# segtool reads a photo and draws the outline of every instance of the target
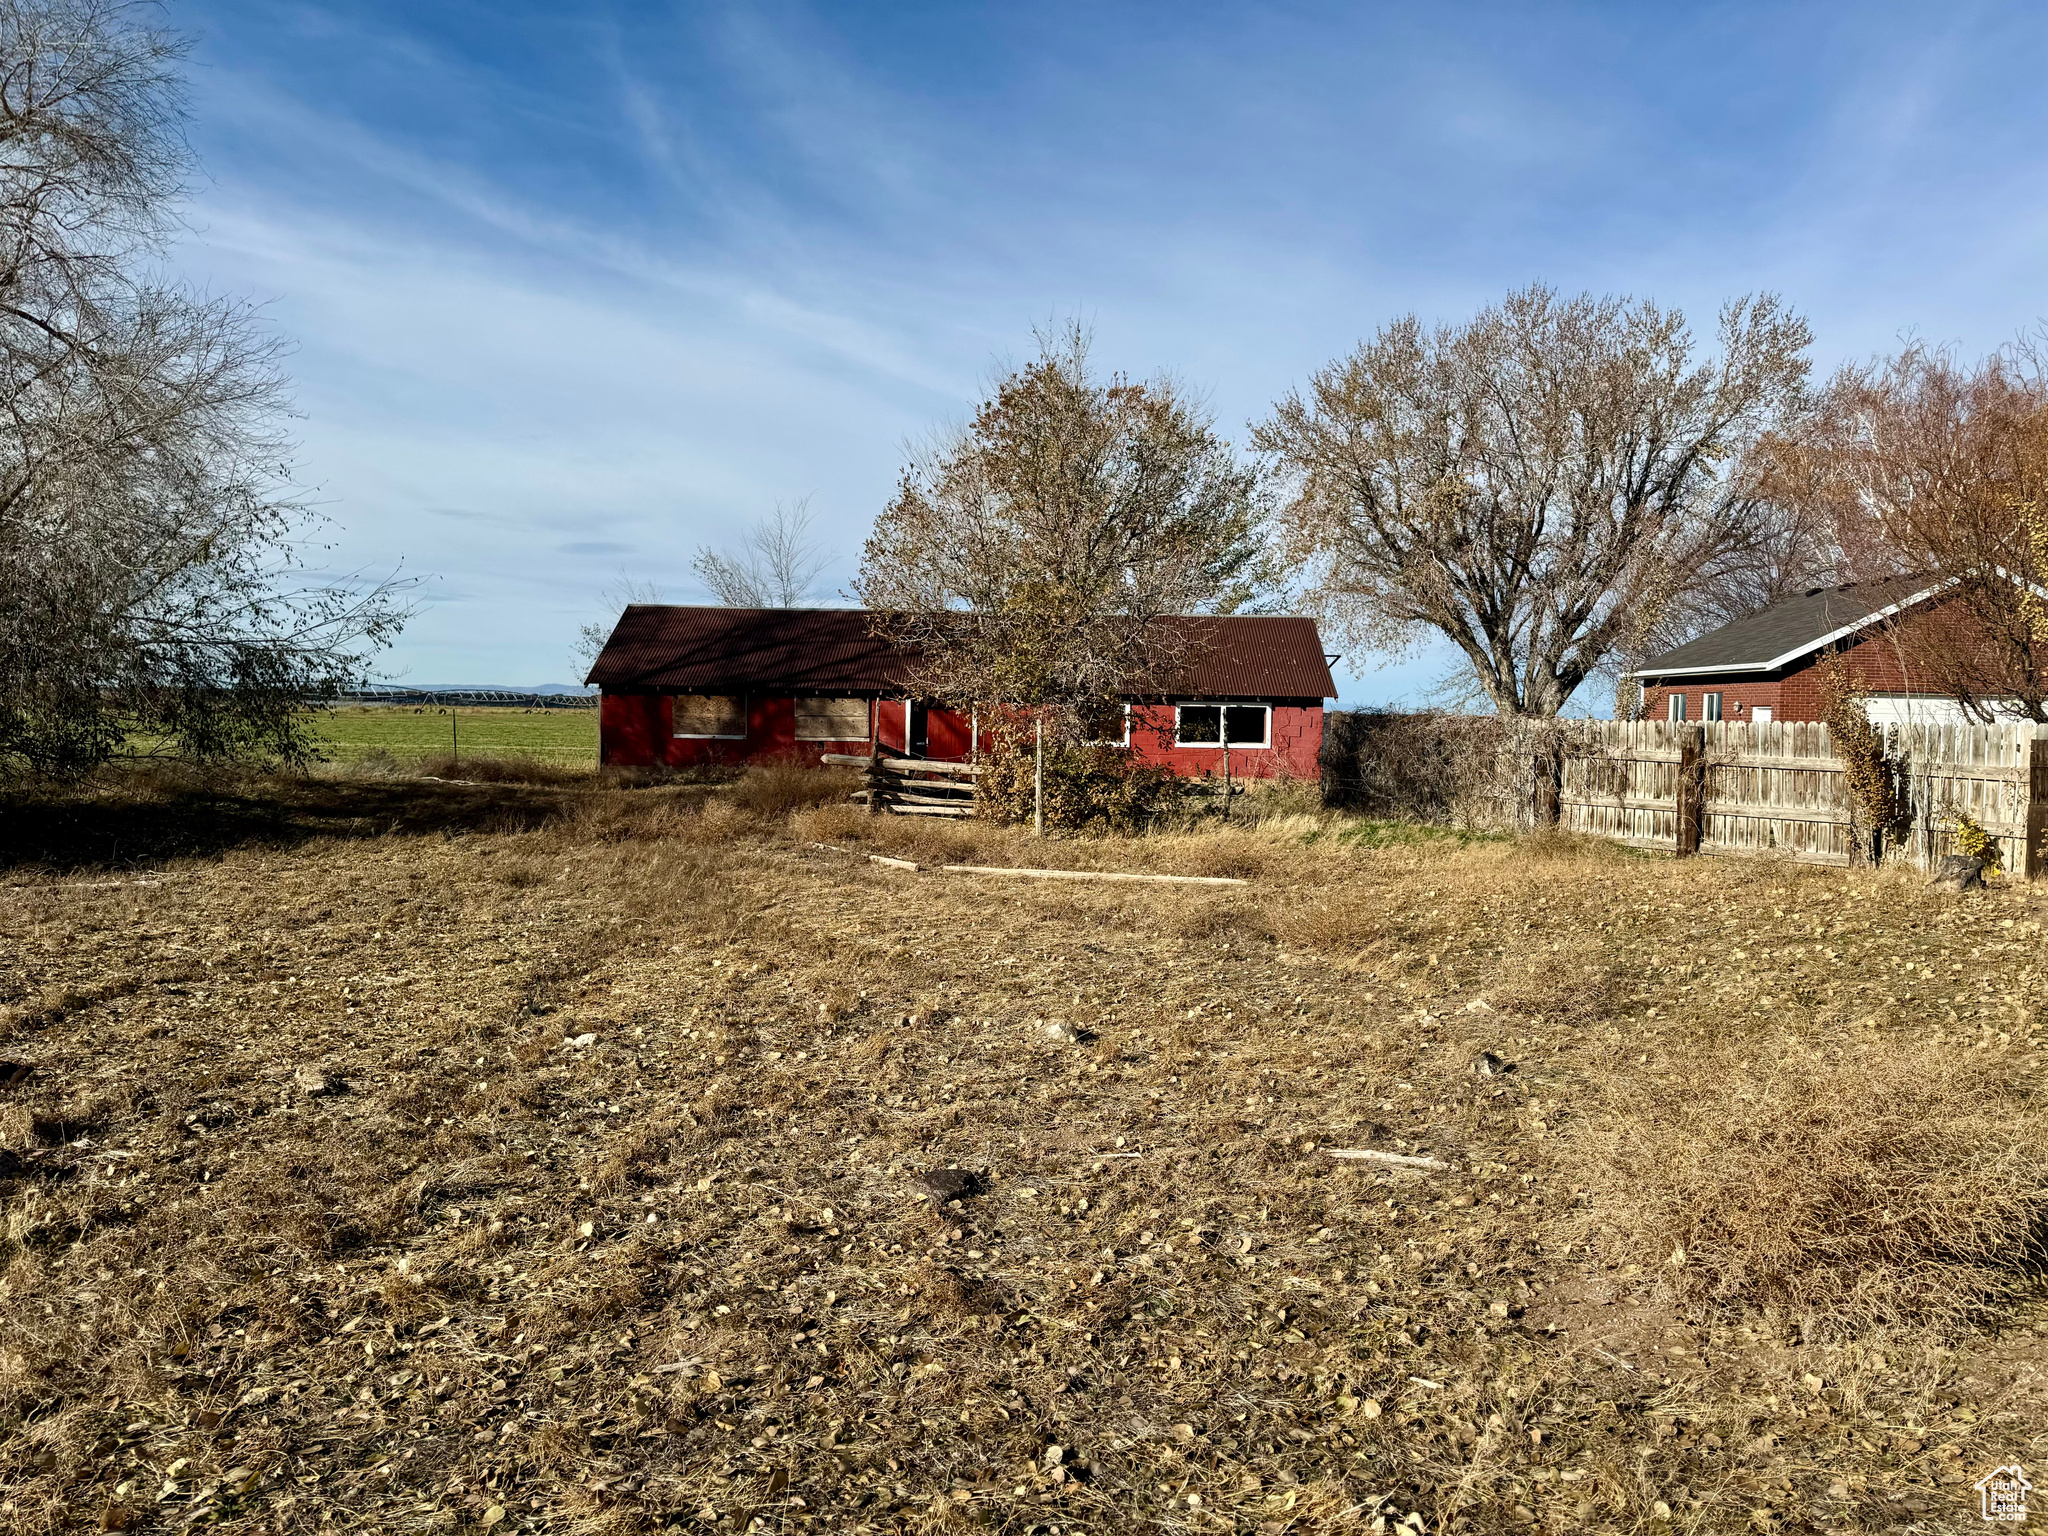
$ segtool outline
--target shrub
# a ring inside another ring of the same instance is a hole
[[[2002,865],[2002,846],[1998,838],[1984,828],[1966,813],[1957,813],[1955,819],[1955,843],[1960,853],[1969,858],[1977,860],[1986,872],[1998,872]]]
[[[1518,824],[1521,798],[1526,791],[1527,761],[1517,750],[1513,731],[1498,717],[1384,710],[1333,712],[1326,717],[1321,761],[1324,804],[1370,816],[1479,827],[1510,827]]]
[[[1142,762],[1128,748],[1112,746],[1048,746],[1045,753],[1044,806],[1046,826],[1074,831],[1093,825],[1120,832],[1137,831],[1153,820],[1176,813],[1184,804],[1185,784],[1167,768]],[[1035,754],[1030,738],[1003,741],[983,756],[976,784],[977,814],[984,818],[1011,824],[1033,818]]]
[[[1659,1082],[1630,1077],[1595,1124],[1576,1138],[1577,1175],[1590,1196],[1578,1233],[1615,1262],[1634,1262],[1664,1277],[1681,1299],[1702,1307],[1749,1305],[1802,1325],[1809,1336],[1845,1335],[1873,1324],[1962,1322],[2012,1286],[2032,1253],[2048,1204],[2048,1115],[1991,1060],[1930,1040],[1890,1038],[1833,1058],[1808,1052],[1770,1063],[1732,1045]]]

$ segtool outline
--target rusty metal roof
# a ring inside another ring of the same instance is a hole
[[[586,680],[609,691],[704,692],[768,692],[791,695],[890,694],[899,690],[916,658],[912,653],[869,634],[867,611],[843,609],[752,609],[634,604],[626,609]],[[1292,616],[1185,616],[1156,621],[1176,628],[1186,640],[1188,697],[1262,699],[1335,697],[1336,690],[1313,620]]]

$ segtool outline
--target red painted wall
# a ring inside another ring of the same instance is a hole
[[[1323,735],[1323,706],[1275,704],[1270,710],[1268,748],[1230,748],[1228,769],[1233,777],[1256,778],[1283,776],[1314,778],[1319,774],[1318,758]],[[1175,713],[1172,705],[1133,705],[1130,712],[1130,745],[1145,761],[1166,765],[1183,777],[1222,776],[1225,756],[1220,748],[1178,746],[1174,740]]]
[[[822,752],[865,754],[870,747],[866,739],[843,742],[799,742],[795,739],[794,700],[750,697],[745,738],[670,738],[670,699],[659,695],[605,694],[600,707],[601,763],[624,766],[733,764],[772,757],[815,762]],[[1324,727],[1322,705],[1273,705],[1267,748],[1230,748],[1230,772],[1234,777],[1315,776]],[[1173,742],[1174,712],[1171,705],[1132,706],[1130,747],[1145,761],[1166,765],[1182,776],[1222,775],[1224,764],[1221,749],[1178,746]],[[971,750],[969,717],[934,707],[926,714],[927,755],[936,760],[966,760]],[[903,751],[904,700],[877,700],[876,717],[882,745]],[[988,743],[989,722],[981,721],[983,745]]]
[[[655,695],[604,693],[600,705],[600,763],[649,767],[657,762],[658,744],[666,740],[668,728],[667,702]]]
[[[930,708],[926,716],[926,758],[940,761],[966,761],[970,756],[970,718],[945,709]]]
[[[876,726],[877,736],[882,746],[900,752],[907,752],[906,731],[906,701],[899,699],[883,699],[876,702]]]
[[[605,694],[600,707],[600,761],[608,765],[677,767],[734,764],[774,757],[815,763],[824,752],[864,755],[870,748],[866,737],[841,742],[796,740],[794,700],[750,697],[745,738],[674,738],[670,736],[671,702],[667,696]]]

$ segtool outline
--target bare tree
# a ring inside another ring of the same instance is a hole
[[[1785,496],[1767,479],[1765,493],[1746,526],[1732,527],[1729,546],[1671,595],[1666,605],[1650,622],[1635,627],[1595,672],[1614,687],[1616,719],[1634,718],[1641,713],[1643,688],[1632,674],[1645,660],[1794,596],[1844,579],[1844,558],[1834,536],[1834,522],[1801,498]],[[1758,459],[1768,461],[1774,442],[1768,438],[1759,450]]]
[[[739,553],[727,555],[701,545],[691,567],[721,605],[751,608],[785,608],[805,606],[814,599],[816,582],[832,560],[814,538],[813,521],[806,496],[786,508],[778,502],[772,515],[748,528]]]
[[[1354,646],[1398,652],[1428,631],[1444,635],[1464,653],[1475,689],[1502,715],[1555,716],[1586,680],[1649,645],[1662,622],[1770,547],[1769,510],[1756,467],[1758,443],[1798,408],[1807,371],[1808,327],[1771,297],[1735,300],[1720,315],[1718,357],[1699,363],[1684,316],[1643,301],[1585,296],[1569,299],[1533,285],[1464,324],[1427,330],[1410,315],[1282,400],[1253,437],[1289,485],[1281,522],[1286,551],[1304,572],[1303,595]]]
[[[295,580],[309,517],[288,486],[281,345],[244,303],[195,296],[154,278],[151,265],[171,231],[189,157],[183,138],[182,39],[148,24],[152,11],[113,0],[0,0],[0,772],[75,773],[107,758],[138,730],[202,758],[269,753],[300,761],[313,750],[304,705],[356,678],[405,617],[390,587]]]
[[[1948,352],[1915,345],[1888,359],[1842,369],[1829,384],[1806,431],[1783,445],[1779,457],[1780,496],[1831,522],[1851,574],[1862,580],[1906,575],[1942,596],[1891,621],[1888,633],[1914,686],[1955,699],[1983,722],[2015,713],[2048,722],[2048,370],[2037,338],[1967,366]]]
[[[660,604],[666,600],[658,584],[636,578],[629,573],[621,572],[616,582],[604,589],[599,598],[602,609],[610,615],[609,619],[589,622],[580,627],[573,649],[587,673],[595,664],[625,608],[635,604]]]
[[[1060,731],[1074,735],[1097,707],[1128,691],[1168,692],[1180,664],[1174,631],[1153,622],[1165,614],[1237,610],[1262,591],[1268,578],[1254,475],[1216,434],[1210,417],[1170,380],[1099,379],[1090,371],[1087,333],[1073,325],[1040,333],[1038,358],[998,379],[968,426],[916,452],[867,540],[855,588],[879,631],[914,647],[924,660],[913,685],[921,695],[960,705],[994,701],[1043,708]]]

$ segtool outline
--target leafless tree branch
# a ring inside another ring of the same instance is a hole
[[[1735,300],[1720,315],[1718,357],[1700,363],[1684,316],[1639,300],[1560,296],[1536,285],[1460,325],[1427,330],[1412,316],[1396,322],[1282,401],[1252,438],[1288,486],[1280,527],[1306,597],[1352,646],[1398,652],[1426,631],[1443,635],[1462,651],[1478,689],[1501,714],[1555,716],[1584,682],[1641,650],[1712,586],[1732,597],[1736,577],[1763,563],[1775,537],[1754,465],[1758,443],[1800,405],[1809,339],[1806,324],[1769,297]]]

